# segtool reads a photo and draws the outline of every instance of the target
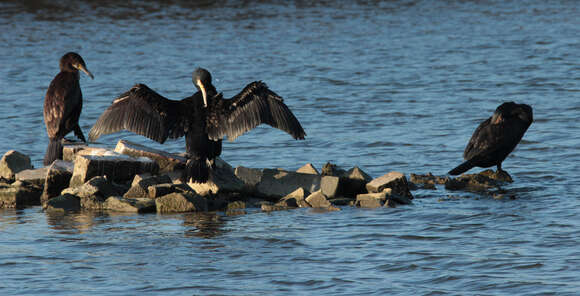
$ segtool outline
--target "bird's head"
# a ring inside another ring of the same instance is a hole
[[[192,75],[192,79],[194,84],[198,90],[202,92],[204,107],[208,107],[208,93],[207,93],[210,88],[213,88],[212,83],[212,78],[210,73],[206,69],[200,68],[196,68]]]
[[[72,72],[80,70],[90,77],[91,79],[95,79],[91,72],[87,70],[86,65],[84,61],[80,55],[74,52],[70,52],[61,57],[60,62],[60,67],[61,71],[70,71]]]
[[[517,104],[513,102],[505,102],[498,107],[495,111],[492,117],[492,123],[496,124],[506,119],[518,119],[524,122],[531,124],[533,120],[533,114],[532,109],[529,105],[525,104]]]

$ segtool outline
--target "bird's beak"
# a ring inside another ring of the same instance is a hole
[[[199,79],[198,81],[197,79],[197,84],[200,89],[202,93],[204,105],[204,107],[206,107],[208,106],[207,101],[207,94],[204,86]]]
[[[87,68],[80,64],[76,65],[75,64],[75,68],[77,68],[77,69],[82,71],[86,74],[92,79],[94,79],[94,77],[90,71],[86,69]]]

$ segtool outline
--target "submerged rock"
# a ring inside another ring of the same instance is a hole
[[[207,200],[196,194],[172,193],[167,195],[160,197],[155,200],[156,209],[158,213],[178,213],[183,212],[206,211],[208,210]]]
[[[491,170],[487,170],[477,174],[464,174],[458,177],[454,178],[447,178],[445,184],[445,188],[448,190],[458,190],[481,191],[487,191],[492,188],[499,188],[508,181],[506,180],[511,180],[510,176],[501,173],[497,174]]]
[[[127,198],[116,196],[109,196],[105,201],[103,205],[103,209],[112,211],[121,212],[146,213],[156,212],[156,204],[155,200],[148,198]]]
[[[33,168],[31,162],[30,157],[15,150],[11,150],[6,152],[0,160],[0,177],[10,180],[14,180],[16,174],[21,171]]]
[[[27,206],[31,206],[40,205],[40,196],[42,192],[42,188],[33,185],[33,184],[20,181],[17,181],[11,184],[5,183],[0,183],[0,208],[22,208]]]
[[[81,208],[81,203],[80,198],[74,195],[70,194],[64,194],[57,197],[52,198],[45,203],[43,207],[46,211],[79,211]]]

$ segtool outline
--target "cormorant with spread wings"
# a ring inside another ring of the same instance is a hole
[[[102,135],[116,132],[125,129],[147,137],[163,144],[167,138],[178,138],[182,136],[186,138],[187,161],[184,177],[187,182],[190,178],[195,182],[207,182],[214,158],[221,154],[222,140],[226,135],[231,142],[237,137],[263,123],[287,132],[295,139],[303,139],[306,135],[300,123],[284,103],[282,98],[268,88],[265,83],[258,81],[250,83],[238,94],[230,99],[224,99],[221,93],[218,93],[212,83],[212,76],[206,69],[198,68],[193,72],[193,82],[198,90],[195,94],[180,101],[167,99],[143,84],[138,84],[114,100],[99,118],[89,133],[89,140],[94,141]]]
[[[504,173],[501,166],[506,157],[509,155],[520,141],[526,131],[533,121],[533,114],[532,109],[529,105],[523,104],[517,104],[513,102],[506,102],[497,107],[493,115],[479,125],[474,132],[464,152],[464,158],[466,161],[450,171],[449,174],[454,175],[459,175],[476,166],[485,168],[496,165],[499,173]]]

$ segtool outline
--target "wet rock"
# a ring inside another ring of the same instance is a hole
[[[81,203],[80,198],[74,195],[68,194],[64,194],[53,198],[52,198],[45,203],[43,207],[46,211],[79,211],[81,208]]]
[[[42,188],[37,187],[30,183],[26,183],[21,181],[17,181],[11,184],[4,183],[0,183],[0,208],[22,208],[27,206],[31,206],[40,205],[40,196],[42,192]]]
[[[147,158],[141,158],[137,159],[126,155],[106,156],[99,156],[77,155],[75,159],[73,174],[70,182],[72,187],[78,186],[96,176],[106,176],[112,181],[120,183],[132,180],[136,174],[147,173],[156,174],[159,168],[157,163]]]
[[[114,186],[106,177],[98,176],[91,179],[82,185],[77,187],[68,188],[62,191],[62,195],[69,194],[79,197],[81,202],[81,208],[92,210],[103,210],[103,204],[108,197],[120,195],[124,191]]]
[[[152,212],[156,212],[156,201],[149,198],[125,198],[117,196],[109,196],[105,201],[103,205],[103,209],[112,211],[121,212],[146,213]]]
[[[163,173],[166,172],[173,171],[177,169],[183,169],[185,166],[186,158],[179,155],[166,152],[165,151],[152,148],[125,140],[121,140],[116,144],[115,152],[128,155],[135,157],[146,157],[151,159],[155,161],[159,166],[159,172]]]
[[[359,194],[363,193],[367,193],[366,184],[372,181],[372,177],[371,177],[358,167],[354,167],[344,173],[341,177],[341,187],[342,195],[348,197],[355,198]]]
[[[483,173],[475,174],[464,174],[456,178],[447,178],[445,184],[445,188],[448,190],[458,190],[481,191],[488,191],[493,188],[500,188],[501,185],[505,184],[505,182],[489,177],[490,175],[494,177],[493,170],[491,173],[484,171]]]
[[[357,207],[368,208],[375,208],[382,207],[386,200],[388,195],[389,197],[392,193],[392,188],[384,188],[381,192],[377,192],[357,195],[355,204]]]
[[[155,199],[156,209],[158,213],[173,213],[188,212],[203,211],[207,211],[207,201],[199,195],[195,194],[173,193]]]
[[[27,169],[32,169],[31,161],[29,157],[19,152],[14,150],[9,150],[11,151],[6,152],[0,160],[0,177],[10,180],[14,180],[16,173],[20,172]]]
[[[41,196],[41,200],[44,205],[51,198],[59,196],[62,191],[63,190],[68,187],[71,179],[74,166],[71,162],[68,162],[60,160],[55,160],[48,168],[44,182],[44,187],[43,192]]]
[[[338,168],[338,166],[329,162],[328,162],[323,166],[321,174],[323,176],[340,176],[345,174],[345,170]]]
[[[424,175],[411,173],[410,176],[410,181],[415,184],[421,184],[427,187],[432,188],[430,187],[435,187],[435,184],[439,184],[441,185],[445,184],[447,177],[435,176],[431,173],[426,174]]]
[[[316,168],[310,163],[307,163],[296,171],[297,173],[310,174],[318,175],[320,174]]]
[[[44,168],[34,169],[29,169],[23,170],[17,173],[16,172],[15,179],[18,180],[34,184],[41,187],[45,185],[44,184],[48,170],[48,167],[42,167]]]
[[[490,169],[478,173],[481,175],[483,175],[491,179],[501,182],[512,183],[513,181],[512,177],[505,171],[494,171]]]
[[[310,207],[310,205],[306,202],[305,198],[311,194],[303,188],[299,188],[282,198],[281,199],[276,205],[281,206],[293,208],[294,207]]]
[[[152,175],[148,173],[144,173],[146,174],[141,174],[135,175],[130,188],[123,196],[125,198],[149,198],[149,192],[148,188],[154,185],[168,183],[173,183],[170,177],[166,175]]]
[[[241,210],[246,208],[246,203],[243,201],[235,201],[228,203],[226,209],[229,210]]]
[[[387,199],[384,204],[384,207],[391,208],[396,208],[398,204],[397,202],[396,202],[392,199]]]
[[[295,207],[291,207],[280,205],[274,205],[270,203],[262,203],[261,206],[261,210],[265,212],[280,211],[293,209]]]
[[[260,181],[256,186],[256,194],[263,197],[270,198],[281,198],[291,193],[299,188],[303,188],[308,191],[312,192],[320,190],[321,176],[317,175],[292,172],[272,169],[264,169],[262,172],[262,176]]]
[[[399,172],[390,172],[382,176],[374,179],[366,185],[366,190],[370,193],[382,192],[384,188],[390,188],[393,190],[393,194],[403,197],[407,197],[409,199],[414,199],[409,189],[409,186],[405,175]]]

